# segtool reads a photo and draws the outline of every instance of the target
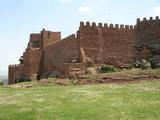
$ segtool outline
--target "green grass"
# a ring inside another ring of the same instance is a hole
[[[75,86],[69,85],[71,86],[60,86],[56,85],[42,86],[35,86],[31,88],[4,88],[0,85],[0,120],[160,120],[160,81],[154,81],[150,82],[145,80],[143,83],[131,84],[103,84],[95,85]]]

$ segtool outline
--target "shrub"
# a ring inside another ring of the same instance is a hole
[[[118,69],[116,67],[107,65],[104,65],[100,67],[100,72],[103,73],[116,72]]]

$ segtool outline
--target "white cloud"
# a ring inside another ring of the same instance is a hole
[[[160,16],[160,6],[156,6],[158,7],[155,7],[153,13],[154,11],[154,16]]]
[[[63,3],[67,3],[71,2],[71,0],[59,0]]]
[[[88,12],[92,10],[93,9],[89,6],[80,6],[78,10],[80,11],[78,12]]]

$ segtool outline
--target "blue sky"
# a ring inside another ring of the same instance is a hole
[[[17,64],[19,58],[22,54],[26,48],[30,33],[34,33],[39,32],[43,28],[54,31],[62,31],[62,37],[75,33],[78,29],[80,21],[85,21],[98,22],[118,24],[136,24],[136,18],[140,17],[140,18],[153,16],[154,17],[158,15],[160,16],[160,0],[0,0],[0,46],[1,44],[0,51],[1,56],[0,61],[0,74],[7,74],[8,64]]]

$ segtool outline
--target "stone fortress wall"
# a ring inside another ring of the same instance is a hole
[[[133,47],[132,47],[134,40],[135,35],[135,31],[134,26],[124,25],[120,25],[116,24],[115,26],[112,24],[109,25],[100,23],[96,27],[96,23],[89,24],[91,23],[87,22],[85,26],[83,22],[82,22],[80,26],[79,34],[80,38],[80,45],[83,49],[87,57],[92,58],[96,64],[97,63],[108,64],[116,66],[122,66],[126,63],[131,62],[131,61],[133,58]]]
[[[136,54],[137,59],[142,59],[142,58],[146,59],[154,56],[159,56],[160,54],[160,50],[159,52],[160,48],[160,20],[158,16],[157,16],[154,20],[151,16],[150,19],[144,18],[143,20],[137,19],[137,23],[136,36],[135,42]]]
[[[35,79],[39,75],[46,74],[44,73],[50,72],[57,71],[66,76],[71,72],[74,73],[74,71],[78,72],[82,71],[87,67],[87,63],[102,64],[113,65],[119,67],[124,67],[130,63],[135,59],[149,58],[152,55],[159,55],[158,48],[159,50],[160,36],[160,21],[157,16],[154,21],[152,17],[148,21],[145,17],[141,22],[138,18],[136,26],[128,25],[121,25],[115,24],[117,25],[109,24],[111,25],[99,23],[97,26],[95,22],[91,23],[89,22],[83,23],[85,22],[80,22],[80,26],[78,31],[76,33],[69,36],[61,40],[61,32],[55,32],[47,31],[43,29],[40,34],[31,34],[29,43],[27,48],[20,60],[20,65],[9,65],[9,84],[15,83],[19,79]]]

